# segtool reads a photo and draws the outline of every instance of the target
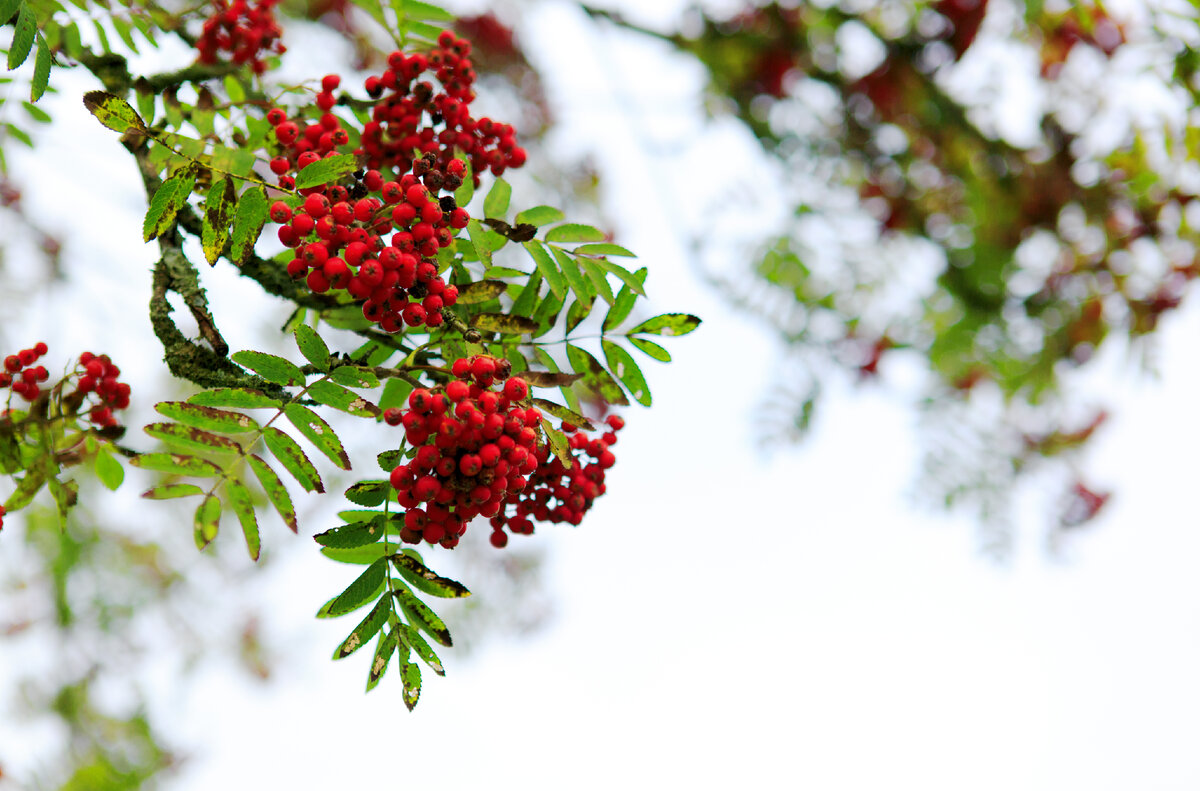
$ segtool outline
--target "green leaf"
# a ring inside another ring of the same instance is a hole
[[[28,101],[21,102],[23,108],[30,116],[33,121],[44,124],[52,122],[52,116],[43,109]]]
[[[563,220],[566,216],[559,209],[549,206],[542,205],[527,209],[517,214],[515,220],[516,225],[525,223],[534,225],[538,227]]]
[[[27,58],[34,42],[37,29],[36,18],[33,11],[27,2],[23,2],[20,6],[16,23],[8,54],[7,66],[10,71],[21,65]]]
[[[612,377],[590,353],[576,346],[568,344],[566,349],[568,358],[573,370],[584,375],[578,384],[607,404],[628,405],[629,403],[622,389]]]
[[[390,473],[393,469],[404,461],[404,451],[399,449],[380,452],[377,456],[377,461],[381,469],[385,472]]]
[[[295,533],[299,531],[294,507],[287,489],[272,468],[260,457],[253,454],[246,458],[250,466],[268,498],[285,523]]]
[[[330,354],[327,345],[314,329],[305,324],[301,324],[296,327],[294,334],[296,343],[301,353],[310,363],[323,372],[328,371]]]
[[[400,553],[392,556],[391,561],[399,573],[414,587],[426,593],[443,598],[459,598],[469,596],[471,592],[460,583],[438,575],[426,567],[411,550],[405,550]]]
[[[606,272],[597,261],[584,257],[578,257],[577,261],[581,266],[584,273],[598,295],[611,306],[616,301],[610,285],[607,280]]]
[[[379,386],[380,382],[374,372],[367,368],[351,365],[343,365],[334,369],[330,375],[330,380],[345,387],[364,388],[374,388]]]
[[[624,285],[640,296],[645,296],[644,285],[645,276],[643,273],[640,277],[621,266],[605,259],[595,259],[594,262],[599,268],[615,275],[622,281]],[[645,273],[645,267],[638,271]]]
[[[78,483],[72,480],[60,481],[55,477],[47,477],[47,485],[55,502],[60,525],[65,528],[65,522],[69,511],[77,502],[78,496]]]
[[[304,189],[328,183],[351,173],[360,167],[354,154],[336,154],[314,162],[303,169],[295,176],[295,186],[297,190]]]
[[[325,489],[317,468],[312,463],[299,445],[291,436],[273,426],[267,426],[263,431],[263,439],[271,453],[300,484],[305,491],[324,493]]]
[[[209,431],[225,433],[244,433],[259,430],[259,424],[252,418],[243,414],[185,402],[169,401],[155,404],[156,411],[183,424]]]
[[[217,536],[222,508],[220,500],[214,494],[208,494],[196,509],[194,520],[194,537],[198,549],[202,550]]]
[[[413,388],[411,384],[399,378],[392,378],[387,381],[380,399],[378,405],[382,409],[386,409],[404,406]]]
[[[269,218],[269,205],[264,188],[257,186],[251,186],[244,191],[238,200],[234,216],[231,234],[231,254],[234,264],[240,266],[248,260],[266,222]]]
[[[590,431],[594,431],[595,427],[587,417],[565,406],[540,398],[533,398],[532,403],[543,412],[552,415],[562,421],[576,425]]]
[[[209,461],[188,455],[167,453],[148,453],[139,455],[129,460],[131,465],[139,468],[171,474],[199,477],[213,477],[221,474],[221,469],[215,464]]]
[[[608,366],[610,370],[621,382],[636,401],[644,406],[650,407],[652,401],[651,394],[643,374],[630,354],[623,348],[605,339],[602,344]]]
[[[408,710],[412,711],[418,703],[421,689],[421,674],[419,665],[406,659],[400,663],[400,670],[403,686],[403,700]]]
[[[314,540],[323,546],[342,549],[362,546],[376,542],[383,534],[384,521],[380,518],[383,514],[370,520],[356,522],[327,530],[314,536]]]
[[[576,259],[560,248],[551,245],[550,249],[559,265],[572,291],[589,311],[594,297],[594,288],[589,288],[590,284],[585,278]]]
[[[211,185],[206,199],[202,227],[202,248],[207,262],[211,265],[215,265],[229,239],[229,225],[236,198],[233,180],[229,178],[223,178]]]
[[[290,422],[335,464],[343,470],[351,469],[350,461],[339,439],[329,424],[311,410],[297,403],[290,403],[285,408],[285,414]]]
[[[545,241],[549,243],[558,242],[602,242],[605,238],[605,234],[597,228],[583,224],[567,223],[551,228],[545,235]]]
[[[356,393],[327,380],[322,380],[313,383],[308,389],[308,394],[317,402],[360,417],[375,417],[381,414],[382,410],[377,406]]]
[[[484,230],[478,220],[472,219],[467,223],[467,231],[478,258],[485,268],[485,272],[492,267],[492,249],[488,244],[486,239]]]
[[[530,316],[540,294],[540,287],[543,278],[539,270],[535,270],[529,277],[527,282],[514,302],[511,311],[512,315]]]
[[[377,634],[387,622],[391,610],[386,597],[381,597],[365,618],[360,622],[335,651],[332,658],[338,660],[350,655]]]
[[[45,472],[40,469],[30,469],[19,479],[15,490],[4,503],[6,511],[11,512],[21,509],[30,503],[46,482]]]
[[[159,439],[180,450],[188,451],[237,453],[242,449],[239,444],[227,438],[199,429],[175,423],[155,423],[142,427],[146,434]]]
[[[231,102],[235,104],[240,103],[246,99],[245,89],[241,82],[234,74],[227,74],[224,78],[223,83],[227,94]]]
[[[503,178],[497,178],[484,201],[484,216],[488,218],[504,218],[509,206],[512,188]]]
[[[461,155],[455,157],[464,162],[465,166],[462,185],[454,192],[455,201],[457,206],[465,208],[471,201],[474,195],[474,182],[473,171],[469,159]]]
[[[11,19],[13,15],[17,13],[19,8],[22,4],[24,0],[0,0],[0,26],[6,25]]]
[[[410,622],[427,633],[442,646],[449,647],[453,646],[451,635],[444,621],[430,608],[401,583],[394,592],[397,600]]]
[[[187,403],[201,406],[216,407],[257,408],[280,408],[284,405],[282,401],[257,390],[244,388],[219,388],[213,390],[203,391],[192,396],[188,399]]]
[[[418,0],[403,0],[404,15],[412,19],[440,21],[449,23],[455,21],[455,17],[447,11],[437,6]]]
[[[10,474],[21,471],[25,466],[21,457],[21,444],[17,439],[14,431],[11,427],[7,428],[0,427],[0,474]]]
[[[369,671],[366,692],[370,691],[376,686],[386,670],[397,645],[397,640],[395,634],[391,632],[383,632],[380,636],[372,663]]]
[[[34,71],[31,83],[31,101],[36,102],[43,96],[47,88],[53,57],[51,50],[43,37],[39,35],[37,39],[37,48]]]
[[[534,312],[533,318],[538,324],[538,328],[533,337],[539,337],[550,331],[555,325],[562,307],[563,300],[552,292],[543,299]]]
[[[553,373],[559,373],[560,370],[554,358],[542,347],[534,347],[534,354],[538,361]],[[573,387],[561,386],[560,390],[566,403],[576,412],[580,411],[579,399]],[[582,380],[583,373],[576,375]]]
[[[567,284],[565,277],[547,252],[544,245],[539,242],[534,241],[523,244],[529,253],[553,293],[561,300],[565,299]]]
[[[631,344],[647,355],[656,360],[663,362],[671,362],[671,355],[665,348],[656,343],[645,338],[632,336],[626,338]]]
[[[628,249],[616,244],[604,242],[605,243],[594,243],[584,244],[575,248],[573,252],[577,255],[585,255],[596,256],[611,255],[636,258],[637,256]]]
[[[483,280],[470,283],[460,289],[456,304],[465,305],[483,303],[493,300],[506,291],[508,284],[499,280]]]
[[[350,564],[367,565],[382,557],[389,556],[399,550],[400,545],[394,542],[377,542],[355,547],[342,548],[326,547],[320,550],[321,554],[335,561]]]
[[[439,676],[445,676],[445,671],[440,659],[429,644],[424,640],[416,629],[406,623],[400,623],[395,626],[393,631],[398,634],[399,640],[406,645]]]
[[[369,566],[340,594],[321,607],[317,615],[318,618],[339,617],[355,610],[376,599],[385,587],[387,568],[387,559],[379,558]]]
[[[492,313],[480,313],[471,317],[470,326],[478,330],[508,334],[530,334],[538,329],[538,324],[534,320],[522,316]]]
[[[178,483],[171,483],[157,486],[149,489],[140,496],[147,499],[171,499],[205,493],[199,486],[191,484]]]
[[[346,498],[355,504],[367,507],[374,507],[383,503],[390,491],[390,482],[383,480],[364,480],[350,486],[344,493]]]
[[[628,334],[654,334],[666,336],[681,336],[690,333],[700,325],[701,319],[693,315],[680,313],[669,313],[654,317],[640,324],[628,331]]]
[[[573,463],[569,442],[563,432],[554,428],[547,420],[543,419],[541,425],[547,441],[554,455],[565,465],[569,468]]]
[[[621,324],[629,315],[636,302],[637,296],[644,293],[641,287],[645,280],[648,270],[644,266],[632,275],[639,286],[635,289],[628,281],[618,294],[615,301],[608,311],[602,326],[604,332],[610,331]]]
[[[565,326],[565,332],[569,334],[583,321],[587,318],[591,311],[591,303],[585,303],[575,299],[568,310]]]
[[[134,109],[124,100],[112,94],[102,91],[93,91],[86,94],[83,98],[84,105],[103,125],[112,130],[122,134],[132,129],[145,133],[146,125]]]
[[[253,371],[263,378],[275,384],[284,385],[304,384],[306,378],[300,368],[288,360],[277,356],[255,351],[244,350],[234,353],[230,358],[235,362]]]
[[[97,454],[95,458],[95,471],[102,484],[107,488],[114,491],[119,488],[124,478],[124,468],[116,458],[109,452],[105,450]]]
[[[150,202],[143,223],[144,242],[149,242],[168,230],[173,226],[178,211],[185,206],[195,184],[196,170],[194,163],[190,163],[177,171],[160,185]]]
[[[261,545],[258,525],[252,498],[248,489],[241,481],[231,480],[226,480],[224,485],[227,502],[233,510],[242,528],[248,551],[252,561],[259,561]]]

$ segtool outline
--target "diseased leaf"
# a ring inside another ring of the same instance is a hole
[[[563,432],[554,428],[547,420],[542,419],[541,426],[545,435],[547,442],[555,456],[565,465],[570,466],[573,462],[569,442],[567,438]]]
[[[560,221],[565,217],[562,211],[553,207],[543,205],[527,209],[517,214],[515,221],[517,224],[526,223],[536,226],[541,226]]]
[[[380,636],[372,663],[369,672],[366,687],[367,692],[371,691],[378,683],[384,673],[397,646],[397,640],[394,632],[383,632]]]
[[[544,237],[546,242],[550,243],[575,242],[602,242],[605,238],[605,234],[598,229],[588,225],[573,223],[566,223],[555,227],[549,230]]]
[[[521,372],[521,376],[530,386],[547,388],[567,386],[582,378],[582,374],[534,371],[528,370]]]
[[[235,265],[240,266],[248,260],[266,222],[269,218],[269,203],[264,189],[258,185],[246,188],[238,200],[234,215],[231,236],[231,256]]]
[[[335,464],[343,470],[351,469],[350,461],[339,439],[330,426],[319,416],[308,408],[296,403],[286,405],[284,412],[289,421],[311,442]]]
[[[346,387],[363,388],[374,388],[379,386],[380,382],[375,373],[367,368],[351,365],[343,365],[333,369],[329,380]]]
[[[436,653],[415,628],[405,623],[400,623],[395,626],[393,631],[397,634],[401,642],[406,645],[439,676],[445,676],[444,667]]]
[[[612,342],[605,339],[602,344],[608,366],[610,370],[621,382],[636,401],[644,406],[650,407],[652,401],[651,394],[643,374],[630,354],[623,348]]]
[[[599,256],[612,255],[624,257],[637,257],[634,253],[623,247],[612,243],[588,243],[575,248],[573,252],[577,255]]]
[[[240,445],[226,437],[219,436],[210,432],[176,423],[155,423],[144,426],[143,430],[150,436],[157,438],[180,450],[188,451],[236,453],[241,450]]]
[[[330,353],[325,341],[318,335],[314,329],[305,324],[301,324],[296,327],[294,334],[296,343],[301,353],[310,363],[323,372],[328,370]]]
[[[538,361],[552,372],[556,373],[560,372],[560,368],[552,356],[542,347],[534,347],[534,354]],[[579,412],[580,408],[579,398],[573,387],[567,386],[561,386],[560,392],[566,402],[574,411]],[[580,380],[584,374],[578,374]]]
[[[239,481],[231,480],[226,480],[224,486],[227,502],[233,510],[242,528],[249,554],[253,561],[258,561],[260,554],[261,543],[254,505],[249,491],[245,485]]]
[[[374,507],[383,503],[390,491],[390,482],[383,480],[365,480],[352,485],[344,493],[346,498],[355,504],[367,507]]]
[[[390,473],[393,469],[404,461],[404,451],[399,449],[380,452],[377,456],[377,461],[381,469],[385,472]]]
[[[217,465],[207,460],[188,455],[167,453],[148,453],[139,455],[129,460],[131,465],[139,468],[171,474],[198,477],[213,477],[218,475],[222,472]]]
[[[530,334],[538,328],[538,324],[531,319],[523,316],[493,313],[480,313],[471,317],[470,326],[478,330],[510,334]]]
[[[156,411],[181,423],[208,431],[227,433],[243,433],[258,430],[259,424],[252,418],[243,414],[185,402],[169,401],[155,404]]]
[[[332,658],[338,660],[350,655],[376,635],[387,622],[390,608],[386,597],[381,597],[365,618],[360,622],[335,651]]]
[[[420,666],[416,663],[406,659],[399,663],[403,686],[403,700],[408,710],[412,711],[418,703],[421,689],[421,679]]]
[[[451,635],[444,621],[430,608],[410,591],[406,586],[399,584],[394,592],[396,599],[410,622],[427,633],[442,646],[449,647],[453,646]]]
[[[40,34],[37,38],[37,50],[35,60],[35,66],[31,83],[31,101],[36,102],[43,96],[47,88],[53,57],[51,50],[44,38]]]
[[[214,495],[209,493],[196,509],[194,520],[194,537],[198,549],[202,550],[217,536],[222,508],[220,500]]]
[[[78,498],[78,483],[72,480],[60,481],[55,477],[49,476],[46,481],[48,487],[55,502],[57,514],[61,526],[65,528],[65,522],[70,508],[76,505]]]
[[[96,455],[94,465],[97,476],[105,487],[114,491],[119,488],[124,479],[124,468],[116,458],[109,452],[105,450]]]
[[[353,154],[337,154],[317,161],[300,170],[295,179],[295,188],[298,190],[325,184],[336,180],[355,171],[359,166],[357,159]]]
[[[37,29],[36,17],[28,2],[23,2],[20,6],[16,23],[8,54],[7,66],[10,71],[21,65],[27,58],[34,42]]]
[[[185,206],[195,184],[196,172],[194,163],[189,163],[163,182],[152,197],[143,224],[144,242],[149,242],[168,230],[173,226],[178,211]]]
[[[211,265],[215,265],[229,239],[229,225],[236,198],[233,180],[227,177],[221,179],[210,187],[206,200],[202,226],[202,248],[207,262]]]
[[[255,351],[244,350],[235,353],[230,357],[233,361],[253,371],[266,380],[278,385],[290,385],[301,384],[305,383],[305,377],[300,368],[288,360],[277,356]]]
[[[591,311],[592,304],[574,300],[568,310],[565,325],[565,331],[568,335],[583,321],[587,318]]]
[[[634,289],[627,283],[619,292],[614,303],[610,308],[604,320],[602,327],[604,332],[610,331],[618,326],[627,318],[635,304],[638,294],[644,293],[638,289]],[[644,267],[638,270],[632,277],[640,284],[644,283],[648,270]]]
[[[559,419],[590,431],[595,431],[595,427],[587,417],[565,406],[540,398],[533,398],[532,403],[542,411]]]
[[[294,507],[287,489],[272,468],[262,459],[256,455],[251,455],[246,459],[268,498],[285,523],[295,533],[299,531]]]
[[[580,386],[607,404],[626,405],[630,404],[621,387],[594,357],[588,352],[576,346],[568,344],[566,349],[569,362],[575,371],[585,375],[576,386]]]
[[[546,281],[552,293],[561,300],[565,298],[567,286],[567,281],[559,268],[551,258],[544,245],[539,242],[531,241],[523,245],[533,259],[538,270]]]
[[[645,338],[634,336],[630,336],[626,338],[631,344],[652,358],[662,362],[671,362],[671,357],[668,350],[656,343]]]
[[[503,178],[497,178],[484,201],[484,216],[488,218],[504,218],[509,206],[512,188]]]
[[[289,435],[273,426],[266,426],[263,431],[263,439],[269,451],[300,484],[305,491],[313,491],[324,493],[324,486],[318,471],[296,441]]]
[[[0,427],[0,474],[10,474],[21,471],[25,466],[21,456],[21,445],[16,438],[15,431],[10,428]]]
[[[681,313],[670,313],[656,316],[644,322],[629,330],[628,334],[654,334],[666,336],[679,336],[688,334],[697,328],[702,320],[693,315]]]
[[[460,289],[456,304],[464,305],[488,302],[504,293],[508,286],[505,282],[498,280],[483,280],[470,283]]]
[[[340,594],[322,606],[318,613],[317,618],[339,617],[355,610],[376,599],[385,587],[387,562],[385,558],[379,558],[369,566]]]
[[[370,520],[356,522],[333,528],[317,534],[313,537],[315,541],[323,546],[342,549],[363,546],[377,541],[382,536],[384,521],[378,517]]]
[[[412,550],[404,550],[390,558],[397,571],[414,587],[426,593],[443,598],[462,598],[470,595],[470,591],[460,583],[438,575],[426,567]]]
[[[320,403],[360,417],[375,417],[381,414],[382,410],[377,406],[356,393],[327,380],[322,380],[313,383],[308,389],[308,395]]]
[[[283,402],[257,390],[242,388],[220,388],[197,393],[188,399],[187,403],[201,406],[214,407],[259,408],[279,408],[283,407]]]
[[[30,503],[46,482],[46,473],[40,469],[30,469],[17,481],[17,487],[4,503],[5,510],[10,512],[19,510]]]
[[[192,484],[180,483],[173,483],[156,486],[143,493],[141,497],[148,499],[171,499],[204,493],[200,487]]]

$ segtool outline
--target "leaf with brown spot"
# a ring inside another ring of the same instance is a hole
[[[364,570],[356,579],[351,582],[343,592],[322,606],[318,613],[318,618],[339,617],[358,609],[378,597],[385,587],[387,572],[387,558],[379,558]]]
[[[446,647],[452,647],[452,639],[448,628],[443,620],[427,605],[417,597],[404,585],[400,584],[394,592],[397,601],[412,624],[429,634],[435,641]]]
[[[311,442],[338,466],[344,470],[351,470],[350,460],[341,442],[328,423],[311,410],[297,403],[291,403],[286,406],[284,412],[289,421]]]
[[[413,710],[419,701],[421,686],[421,677],[420,668],[417,663],[404,659],[399,666],[403,685],[403,700],[409,711]]]
[[[224,177],[210,187],[206,200],[202,226],[202,247],[207,262],[211,265],[215,265],[229,239],[229,227],[236,198],[234,184],[232,178]]]
[[[194,520],[194,536],[197,547],[202,550],[215,538],[218,532],[219,522],[222,508],[220,501],[215,495],[209,493],[197,508]]]
[[[267,426],[263,431],[263,438],[268,449],[300,484],[306,490],[324,494],[324,486],[319,473],[297,442],[288,434],[272,426]]]
[[[547,388],[568,386],[582,378],[582,374],[570,373],[533,371],[525,370],[520,375],[530,386]]]
[[[167,401],[155,404],[156,411],[183,424],[207,431],[231,434],[252,432],[259,429],[259,424],[252,418],[244,414],[178,401]]]
[[[247,459],[253,471],[269,500],[285,523],[294,533],[298,532],[298,525],[295,510],[288,492],[279,477],[267,463],[258,456],[252,454]]]
[[[384,673],[397,646],[397,640],[394,632],[382,632],[369,671],[366,691],[371,691],[378,683]]]
[[[174,483],[170,484],[165,484],[149,489],[140,496],[147,499],[171,499],[199,494],[204,494],[203,489],[193,484],[179,483]]]
[[[537,322],[527,317],[493,313],[481,313],[472,317],[470,321],[471,327],[483,331],[496,332],[506,334],[530,334],[537,330],[538,326]]]
[[[143,133],[147,130],[145,123],[133,108],[124,100],[110,93],[102,91],[92,91],[84,95],[83,102],[86,108],[105,126],[122,134],[132,129]]]
[[[595,427],[587,417],[565,406],[540,398],[533,398],[532,403],[544,412],[567,422],[591,431],[595,430]]]
[[[440,576],[425,566],[412,551],[406,549],[390,558],[397,571],[411,584],[419,590],[432,595],[444,598],[460,598],[470,596],[470,591],[460,583]]]
[[[359,417],[377,417],[382,411],[378,406],[359,395],[339,385],[327,380],[319,380],[308,387],[308,394],[317,402]]]
[[[338,647],[333,654],[333,660],[338,660],[350,655],[377,634],[387,622],[387,618],[390,611],[386,596],[380,599],[368,614],[354,629]]]
[[[482,280],[470,283],[460,289],[456,304],[475,304],[487,302],[504,293],[508,286],[505,282],[498,280]]]
[[[569,344],[566,349],[569,362],[575,371],[584,374],[583,379],[577,384],[606,403],[627,406],[629,402],[622,388],[594,356],[579,347]]]
[[[213,477],[221,474],[221,469],[215,464],[207,460],[183,454],[161,453],[145,453],[132,458],[129,463],[136,467],[170,474],[199,477]]]
[[[261,543],[254,505],[249,491],[245,485],[239,481],[233,480],[227,480],[224,485],[227,502],[231,506],[242,528],[251,560],[259,561]]]
[[[226,437],[219,436],[210,432],[177,423],[154,423],[143,427],[145,433],[175,447],[189,451],[236,453],[241,451],[240,445]]]

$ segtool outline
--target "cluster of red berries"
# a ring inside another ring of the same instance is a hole
[[[568,439],[574,457],[568,467],[546,445],[535,450],[537,466],[524,489],[509,494],[505,501],[505,508],[489,520],[493,530],[490,540],[494,547],[502,548],[507,544],[508,536],[504,531],[505,527],[514,534],[532,534],[533,520],[578,525],[597,497],[606,493],[605,472],[614,465],[616,458],[609,448],[617,442],[616,432],[626,425],[621,417],[611,414],[606,420],[609,430],[600,437],[591,439],[574,425],[563,422],[562,428]],[[506,514],[508,505],[514,506],[511,515]],[[592,459],[585,463],[582,459],[586,456]]]
[[[409,395],[409,410],[389,409],[383,415],[388,424],[404,426],[406,439],[417,450],[411,462],[396,466],[389,477],[401,507],[407,509],[400,538],[412,544],[423,540],[452,549],[474,517],[499,515],[506,498],[524,489],[538,465],[536,452],[541,411],[527,405],[531,388],[523,378],[507,376],[511,367],[508,361],[482,355],[454,361],[451,369],[456,379],[432,389],[418,388]]]
[[[377,100],[354,153],[363,157],[369,169],[357,173],[351,185],[331,184],[301,190],[305,200],[295,209],[279,200],[270,207],[270,218],[280,224],[279,241],[297,252],[287,269],[292,278],[303,278],[316,294],[342,289],[363,302],[363,315],[389,333],[399,331],[404,325],[436,327],[444,320],[440,309],[454,305],[458,291],[439,276],[435,257],[469,221],[469,215],[452,197],[466,176],[466,160],[478,171],[489,169],[496,174],[525,163],[525,151],[516,147],[512,127],[486,119],[472,120],[467,107],[474,97],[471,88],[475,75],[466,57],[470,44],[445,31],[429,57],[392,52],[383,76],[367,78],[367,93]],[[324,76],[315,104],[324,113],[315,124],[290,119],[279,107],[267,112],[281,153],[269,164],[283,189],[294,189],[296,173],[352,144],[350,135],[333,111],[339,76]],[[431,67],[444,87],[437,93],[429,82],[414,80]],[[465,159],[454,158],[457,148]]]
[[[48,347],[43,341],[30,348],[21,350],[17,354],[9,355],[4,359],[4,368],[0,375],[0,388],[8,388],[29,402],[35,401],[42,392],[40,384],[50,378],[45,366],[33,366],[37,361],[48,352]]]
[[[65,392],[67,383],[76,376],[75,389],[64,396],[64,404],[74,404],[78,414],[86,405],[88,419],[98,427],[105,428],[118,425],[112,412],[129,407],[131,387],[119,381],[120,370],[107,355],[97,356],[85,351],[79,358],[78,367],[57,388]],[[36,400],[44,393],[40,383],[48,381],[49,373],[45,367],[33,364],[48,352],[45,342],[38,342],[35,346],[4,358],[4,370],[0,374],[0,389],[7,388],[30,403]]]
[[[223,0],[214,0],[214,12],[204,23],[201,35],[196,43],[199,63],[212,64],[217,62],[219,53],[223,51],[231,54],[233,62],[239,65],[249,63],[256,74],[262,74],[265,70],[264,54],[283,54],[286,50],[280,39],[283,32],[274,18],[273,8],[279,0],[262,0],[253,6],[244,0],[233,0],[232,4]]]

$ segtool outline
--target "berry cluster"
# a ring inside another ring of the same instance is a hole
[[[605,493],[605,471],[615,464],[615,456],[609,448],[617,442],[616,432],[626,425],[621,417],[611,414],[606,420],[609,430],[600,437],[591,439],[574,425],[563,422],[562,428],[568,437],[569,445],[575,456],[568,467],[545,446],[536,450],[537,467],[525,488],[509,494],[504,503],[506,509],[490,519],[493,530],[490,540],[494,547],[501,548],[507,545],[508,536],[504,531],[505,527],[514,534],[532,534],[533,520],[578,525],[597,497]],[[513,506],[512,516],[505,513],[509,505]],[[581,460],[585,455],[592,460],[586,463]]]
[[[280,40],[282,32],[274,17],[273,7],[279,0],[263,0],[252,6],[245,0],[233,0],[232,4],[223,0],[214,0],[214,12],[204,23],[201,35],[196,43],[199,63],[212,64],[217,62],[219,53],[223,51],[231,54],[233,62],[239,65],[249,63],[256,74],[263,74],[266,65],[263,59],[265,54],[282,54],[287,50]]]
[[[305,200],[295,208],[280,200],[270,207],[271,220],[280,224],[279,241],[296,251],[287,271],[294,278],[303,278],[316,294],[342,289],[363,302],[363,315],[386,332],[398,332],[404,325],[436,327],[444,320],[440,309],[454,305],[458,290],[440,278],[435,257],[471,219],[465,209],[457,206],[452,194],[464,181],[468,159],[477,172],[488,169],[497,174],[525,163],[525,152],[516,146],[511,125],[472,119],[467,108],[474,96],[471,88],[475,75],[467,56],[470,44],[445,31],[429,57],[392,52],[383,76],[367,78],[367,93],[377,100],[354,153],[363,157],[369,169],[359,172],[351,185],[332,184],[301,190]],[[315,124],[289,119],[285,110],[274,108],[267,114],[281,152],[269,165],[284,189],[294,189],[296,173],[352,144],[350,135],[333,111],[340,80],[335,74],[324,77],[315,103],[323,115]],[[444,87],[439,91],[417,78],[431,67]],[[455,158],[456,150],[463,152],[464,159]]]
[[[471,519],[479,515],[491,517],[500,513],[507,498],[525,489],[529,475],[537,470],[537,427],[542,417],[540,411],[528,405],[529,385],[520,377],[508,377],[510,363],[484,355],[456,360],[451,369],[456,379],[432,389],[419,388],[410,393],[408,410],[388,409],[383,416],[390,425],[403,425],[407,441],[417,450],[411,462],[396,466],[389,477],[400,505],[407,510],[400,537],[411,544],[423,540],[454,548]]]
[[[78,367],[53,389],[64,394],[63,404],[73,405],[73,414],[81,414],[86,407],[87,418],[100,429],[118,425],[112,412],[129,407],[131,387],[119,381],[120,370],[107,355],[97,356],[85,351],[79,358]],[[43,365],[33,366],[49,349],[43,341],[4,359],[4,370],[0,374],[0,389],[8,388],[29,403],[36,400],[45,392],[39,384],[48,380],[50,374]],[[76,377],[73,391],[67,393],[67,384]]]

